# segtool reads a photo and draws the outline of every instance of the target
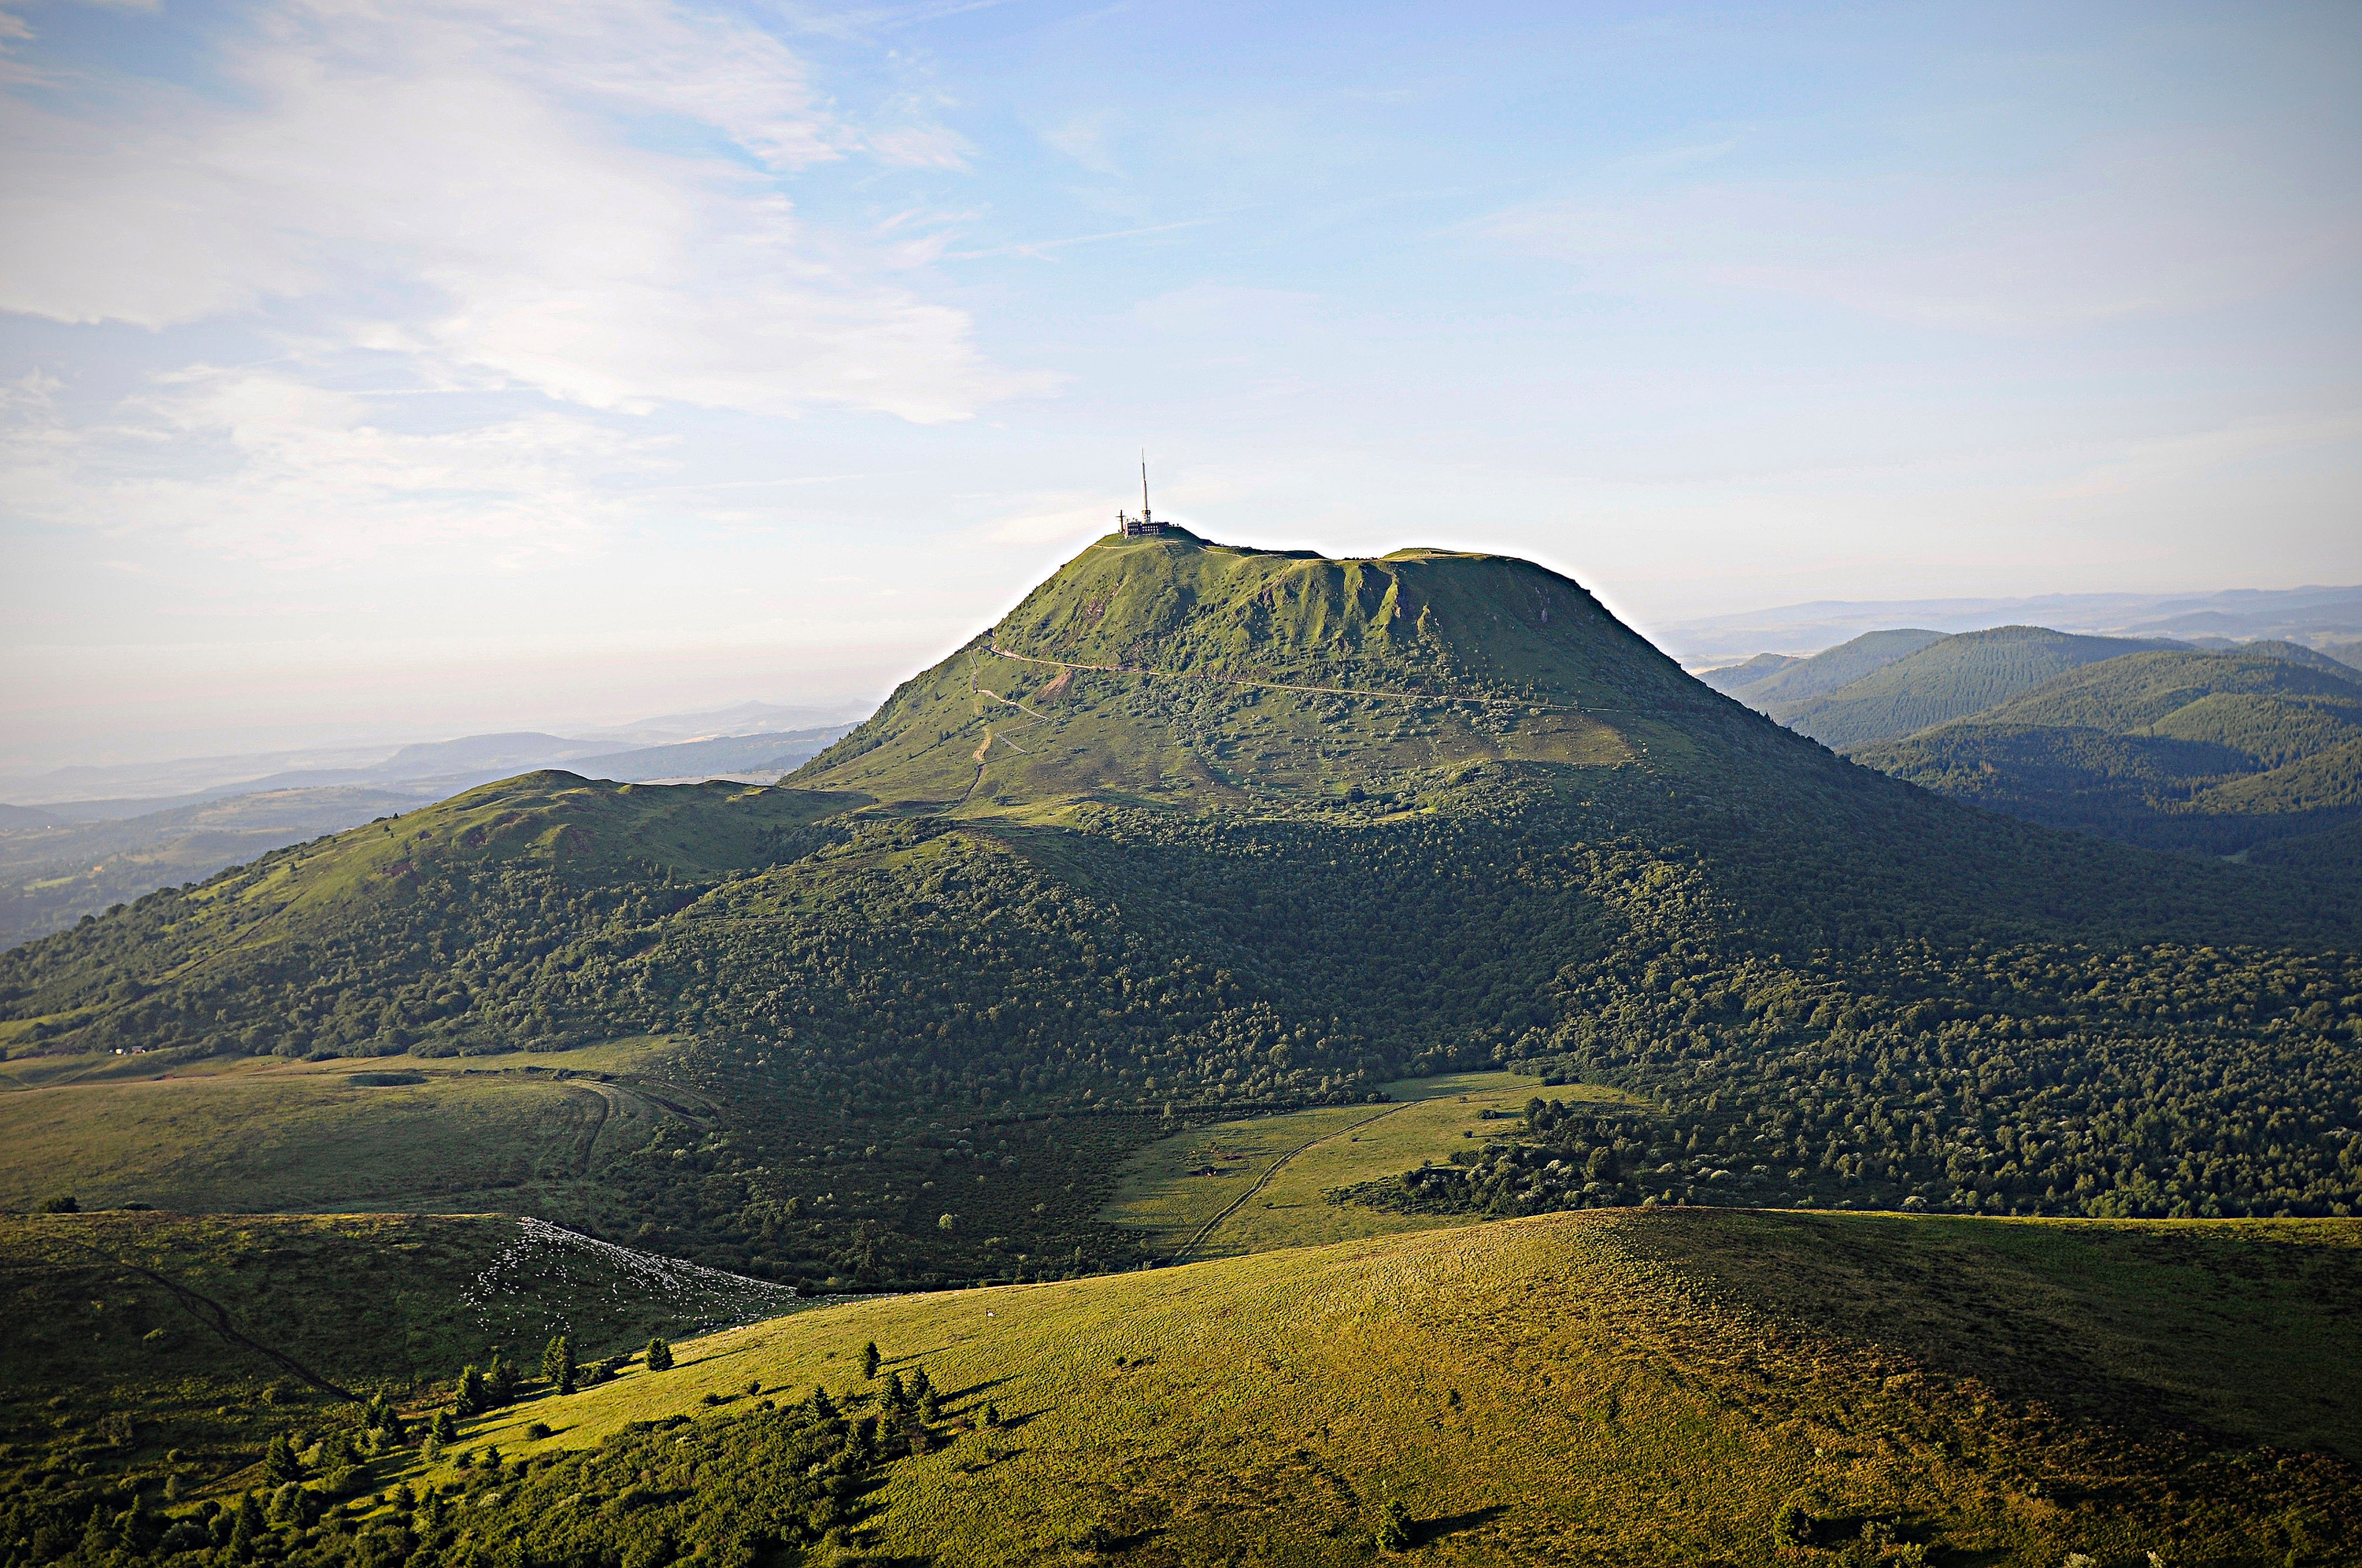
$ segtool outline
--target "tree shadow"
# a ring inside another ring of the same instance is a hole
[[[1462,1513],[1412,1523],[1413,1540],[1418,1544],[1429,1544],[1458,1533],[1475,1529],[1510,1511],[1506,1505],[1494,1505]]]

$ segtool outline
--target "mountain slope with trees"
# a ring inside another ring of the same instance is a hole
[[[1083,1272],[1129,1259],[1130,1240],[1093,1220],[1124,1154],[1198,1114],[1364,1099],[1394,1077],[1503,1063],[1619,1085],[1662,1108],[1645,1139],[1681,1176],[1591,1195],[1744,1200],[1695,1163],[1723,1149],[1767,1170],[1826,1169],[1848,1202],[2048,1213],[2346,1212],[2356,1200],[2356,911],[2273,872],[2164,858],[1971,810],[1842,759],[1693,680],[1562,576],[1505,558],[1413,550],[1370,562],[1228,548],[1185,536],[1100,542],[778,789],[632,787],[539,773],[262,860],[0,956],[0,1034],[12,1056],[143,1050],[142,1076],[226,1053],[453,1058],[659,1035],[679,1124],[635,1147],[594,1145],[579,1173],[701,1262],[795,1282],[916,1285]]]
[[[2073,668],[2163,645],[2129,639],[2064,634],[2036,626],[2006,626],[1945,637],[1825,695],[1773,704],[1766,711],[1786,726],[1839,751],[1910,734],[1987,710]]]

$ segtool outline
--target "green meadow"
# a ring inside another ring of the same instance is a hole
[[[645,1143],[659,1126],[696,1109],[683,1090],[661,1085],[662,1040],[646,1039],[501,1059],[389,1057],[305,1062],[268,1056],[204,1059],[139,1072],[138,1057],[31,1058],[8,1064],[19,1076],[0,1097],[1,1209],[32,1209],[60,1191],[71,1191],[86,1209],[140,1203],[176,1210],[321,1212],[370,1209],[457,1212],[543,1207],[557,1192],[596,1198],[597,1187],[583,1180],[594,1155]]]
[[[1620,1091],[1594,1084],[1545,1088],[1539,1078],[1506,1072],[1478,1072],[1406,1080],[1385,1086],[1390,1101],[1253,1118],[1195,1127],[1142,1149],[1125,1166],[1114,1198],[1101,1213],[1103,1221],[1141,1231],[1142,1251],[1159,1259],[1220,1257],[1469,1222],[1469,1217],[1404,1215],[1332,1200],[1329,1194],[1355,1184],[1389,1177],[1429,1161],[1440,1163],[1487,1136],[1509,1136],[1529,1099],[1542,1092],[1572,1102],[1629,1101]]]

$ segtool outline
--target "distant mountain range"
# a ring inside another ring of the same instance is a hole
[[[1947,636],[1916,629],[1870,633],[1806,658],[1764,654],[1703,676],[1718,690],[1865,764],[1935,791],[2047,825],[2072,828],[2154,848],[2239,857],[2343,875],[2362,868],[2362,670],[2296,642],[2270,639],[2223,646],[2072,635],[2044,627],[2011,626]]]
[[[1655,629],[1654,641],[1693,669],[1732,663],[1765,650],[1790,656],[1827,648],[1881,628],[1916,627],[1958,634],[2011,624],[2036,625],[2063,632],[2189,642],[2290,640],[2334,655],[2338,645],[2362,644],[2362,586],[2173,594],[2058,594],[2035,597],[1863,602],[1823,601],[1674,623]]]

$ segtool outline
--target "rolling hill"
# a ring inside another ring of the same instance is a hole
[[[1835,749],[1843,750],[1908,734],[1987,710],[2073,668],[2160,645],[2119,638],[2075,635],[2033,626],[2007,626],[1941,638],[1827,694],[1776,703],[1765,709],[1775,720]]]
[[[1804,701],[1833,692],[1900,658],[1917,652],[1943,638],[1945,634],[1916,629],[1874,631],[1800,659],[1768,653],[1737,666],[1701,673],[1702,681],[1763,712],[1775,703]]]
[[[2270,845],[2277,864],[2336,866],[2332,833],[2362,813],[2362,677],[2318,655],[2298,660],[2275,648],[2228,653],[2150,651],[2089,665],[1971,717],[1853,752],[1855,759],[1938,792],[2051,825],[2076,828],[2148,846],[2221,856],[2248,855]]]
[[[1615,1172],[1573,1187],[1495,1159],[1473,1186],[1487,1214],[1813,1192],[1821,1202],[2026,1214],[2332,1216],[2353,1209],[2362,998],[2354,909],[2270,871],[2160,858],[1958,805],[1836,756],[1693,680],[1564,577],[1499,557],[1410,550],[1371,561],[1234,548],[1182,536],[1099,542],[778,787],[623,785],[535,772],[254,863],[0,955],[0,1040],[17,1084],[0,1102],[31,1161],[11,1190],[171,1205],[204,1192],[254,1205],[508,1207],[807,1290],[1065,1276],[1135,1261],[1139,1236],[1105,1217],[1131,1159],[1194,1122],[1373,1102],[1404,1078],[1509,1066],[1646,1100],[1646,1122],[1606,1135]],[[183,1106],[209,1126],[265,1128],[284,1106],[288,1136],[218,1139],[237,1159],[185,1159],[166,1129]],[[445,1192],[400,1167],[399,1143],[458,1151]],[[354,1057],[417,1084],[322,1085],[304,1077]],[[361,1126],[403,1130],[341,1159]]]

